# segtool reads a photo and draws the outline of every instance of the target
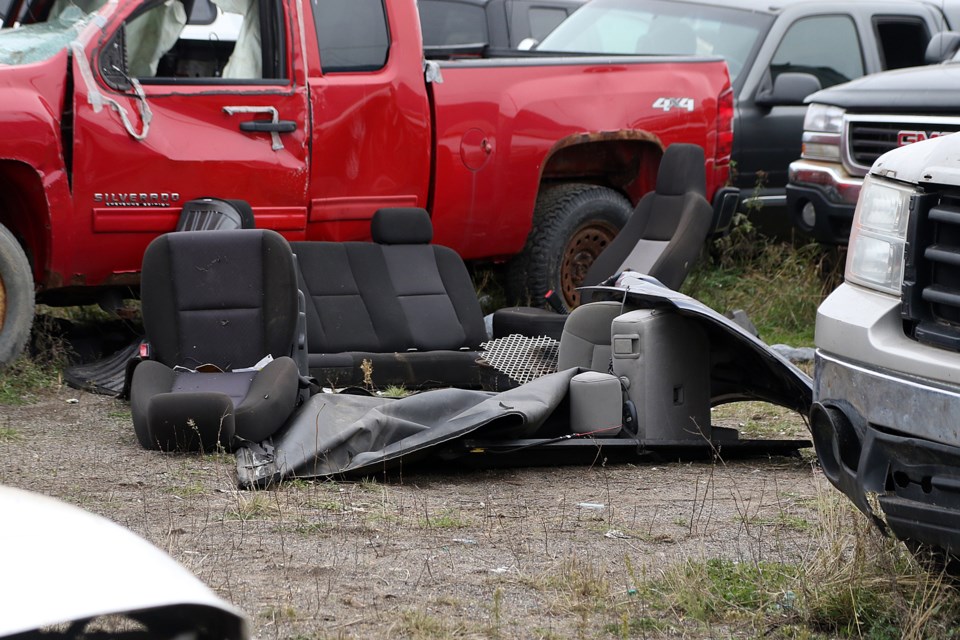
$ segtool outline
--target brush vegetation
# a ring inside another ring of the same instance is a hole
[[[762,339],[769,344],[788,344],[794,346],[813,346],[816,311],[820,303],[841,281],[844,254],[835,250],[827,251],[816,243],[780,242],[768,238],[759,233],[745,216],[739,214],[729,235],[713,242],[708,246],[682,287],[683,292],[721,313],[739,309],[744,310],[756,326]]]

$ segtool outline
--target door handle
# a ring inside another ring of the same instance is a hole
[[[288,133],[293,132],[297,129],[296,122],[287,120],[275,122],[271,120],[253,120],[239,123],[239,127],[241,131],[250,132],[267,132]]]
[[[285,148],[278,134],[296,131],[296,123],[292,121],[280,121],[278,111],[274,106],[226,106],[222,109],[227,115],[246,114],[267,114],[271,115],[271,120],[256,120],[240,122],[239,127],[241,131],[250,132],[263,132],[270,133],[272,141],[272,150],[279,151]]]

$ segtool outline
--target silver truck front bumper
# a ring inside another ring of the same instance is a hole
[[[825,476],[883,529],[900,538],[935,546],[960,555],[960,385],[953,383],[959,355],[919,344],[903,336],[898,310],[900,301],[844,284],[822,306],[817,319],[817,355],[814,379],[814,402],[810,417],[814,444]],[[918,375],[923,371],[940,377],[936,380]]]

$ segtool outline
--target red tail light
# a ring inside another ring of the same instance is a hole
[[[725,185],[729,178],[730,164],[734,135],[734,114],[735,107],[733,90],[729,87],[719,95],[718,108],[716,146],[714,161],[715,188]]]
[[[734,97],[732,88],[729,88],[719,96],[717,128],[717,143],[715,160],[717,167],[729,164],[733,144],[734,110]]]

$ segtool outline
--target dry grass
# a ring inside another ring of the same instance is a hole
[[[165,456],[138,448],[126,404],[65,389],[45,369],[35,377],[29,363],[0,379],[0,449],[7,460],[0,481],[60,497],[121,523],[164,549],[247,614],[259,638],[819,638],[954,638],[959,621],[960,599],[940,573],[925,571],[901,545],[884,538],[821,476],[810,453],[801,458],[687,464],[666,462],[632,465],[478,471],[439,475],[406,470],[395,478],[355,482],[286,481],[270,492],[237,492],[232,455]],[[718,309],[768,297],[756,292],[783,288],[798,304],[781,312],[796,325],[782,333],[811,331],[819,278],[797,257],[777,273],[800,288],[783,287],[765,276],[721,269],[699,280],[701,288],[718,290]],[[805,422],[793,413],[763,403],[734,403],[714,410],[714,423],[738,428],[745,438],[807,437]],[[743,304],[760,325],[766,316]],[[763,253],[773,264],[782,248]]]

